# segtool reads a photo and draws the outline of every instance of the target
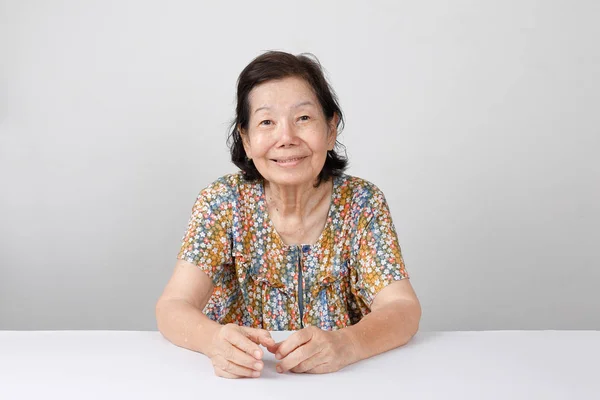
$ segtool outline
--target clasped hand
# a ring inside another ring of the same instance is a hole
[[[263,353],[259,346],[264,346],[269,352],[273,353],[279,362],[276,367],[277,371],[281,373],[288,371],[296,373],[313,373],[318,374],[335,372],[356,361],[356,349],[349,337],[343,330],[327,331],[311,326],[295,332],[282,342],[276,343],[267,330],[251,328],[230,324],[221,327],[213,337],[212,350],[208,355],[212,362],[216,375],[228,378],[259,377],[264,365],[262,359]]]

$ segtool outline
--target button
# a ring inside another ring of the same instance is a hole
[[[310,250],[310,245],[303,245],[302,247],[302,251],[306,253],[307,252]]]

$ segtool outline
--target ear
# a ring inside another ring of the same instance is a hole
[[[328,150],[332,150],[334,149],[337,138],[337,127],[339,120],[339,115],[335,112],[329,123],[328,136]]]
[[[250,144],[247,132],[245,131],[238,125],[237,128],[241,138],[244,149],[246,153],[246,155],[250,160],[252,157]]]

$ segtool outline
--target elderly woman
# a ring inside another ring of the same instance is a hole
[[[388,206],[382,192],[372,183],[343,173],[348,161],[336,151],[337,137],[343,124],[343,116],[334,92],[325,79],[318,61],[304,55],[295,56],[284,52],[268,52],[257,57],[243,70],[238,79],[236,116],[230,135],[231,159],[242,171],[218,179],[200,192],[195,202],[173,274],[156,306],[157,327],[167,339],[176,345],[200,352],[211,358],[216,375],[229,378],[259,377],[263,366],[261,345],[276,356],[278,372],[328,373],[407,343],[417,331],[421,314],[420,304],[410,283]],[[275,343],[268,331],[295,331],[284,341]]]

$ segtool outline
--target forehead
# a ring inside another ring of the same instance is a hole
[[[317,106],[318,101],[311,86],[302,78],[294,77],[288,77],[283,79],[268,81],[254,87],[249,94],[248,98],[251,112],[260,107],[277,108],[289,108],[297,104],[305,102],[310,102]]]

